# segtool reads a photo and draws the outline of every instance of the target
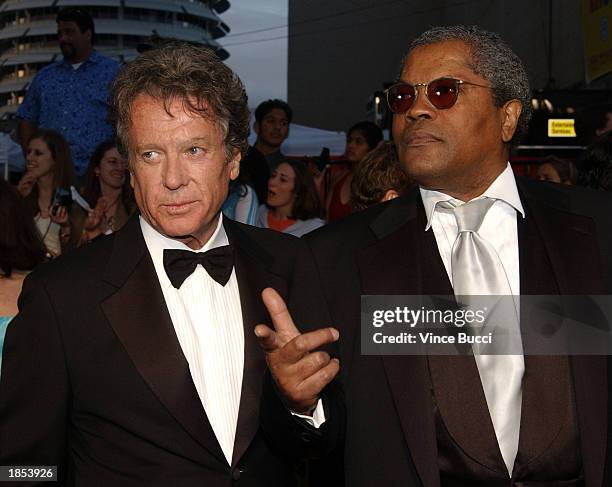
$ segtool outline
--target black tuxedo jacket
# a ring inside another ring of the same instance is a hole
[[[235,251],[235,265],[243,314],[245,343],[244,373],[235,445],[231,465],[225,459],[199,399],[167,309],[160,286],[136,216],[121,231],[40,268],[27,277],[19,304],[20,312],[7,330],[0,386],[0,465],[58,465],[62,485],[103,486],[288,486],[296,484],[296,462],[317,452],[330,436],[334,421],[329,421],[319,431],[289,414],[281,403],[267,374],[265,360],[252,331],[257,323],[271,323],[259,294],[270,285],[285,297],[298,327],[318,327],[328,322],[326,308],[318,298],[308,251],[303,241],[278,233],[251,227],[224,219],[224,226]],[[343,416],[333,410],[333,398],[324,400],[331,418]]]
[[[433,231],[425,232],[426,218],[419,192],[416,188],[405,196],[356,214],[305,237],[315,258],[334,325],[340,329],[342,370],[347,408],[346,439],[344,453],[346,486],[440,486],[434,407],[427,356],[365,356],[360,353],[360,294],[452,295],[453,291],[438,251]],[[567,190],[559,186],[518,180],[519,189],[529,226],[518,217],[521,294],[608,294],[607,273],[611,206],[608,195],[590,195],[591,203],[597,202],[598,208],[586,203],[579,190]],[[609,429],[610,420],[609,375],[607,357],[573,356],[570,360],[584,474],[587,486],[607,486],[604,474],[610,468]],[[457,394],[473,391],[466,403],[475,403],[488,412],[473,358],[470,372],[461,375],[469,384],[454,384],[437,402],[451,436],[472,460],[485,467],[501,459],[490,420],[485,416],[469,419],[469,404],[457,402]],[[558,384],[542,384],[539,390],[523,390],[523,410],[545,404],[552,411],[545,424],[521,424],[521,442],[528,443],[527,454],[533,459],[546,449],[559,430],[568,402],[554,393]],[[550,291],[544,285],[550,277],[539,272],[543,259],[547,259],[559,289]],[[333,463],[328,462],[320,478],[332,478]],[[589,215],[607,214],[607,221],[593,220]],[[543,253],[534,243],[543,241],[545,248]]]

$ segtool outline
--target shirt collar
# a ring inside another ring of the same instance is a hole
[[[99,63],[102,58],[102,55],[97,52],[97,50],[93,49],[88,58],[81,63],[81,65],[91,62],[91,63],[95,64]],[[72,69],[72,64],[68,62],[65,58],[63,58],[62,63]]]
[[[475,199],[486,197],[497,199],[503,201],[512,207],[525,218],[525,213],[519,195],[514,174],[509,162],[505,169],[481,195]],[[427,218],[427,224],[425,230],[429,230],[436,207],[437,203],[444,201],[458,201],[445,193],[420,187],[419,189],[424,206]]]
[[[150,254],[161,284],[165,287],[172,286],[166,274],[163,264],[163,251],[166,249],[174,249],[194,251],[184,243],[161,234],[155,229],[140,215],[139,220],[142,232],[145,242]],[[216,228],[213,234],[203,247],[195,252],[203,252],[229,244],[229,241],[224,227],[222,214],[220,213],[218,219]]]

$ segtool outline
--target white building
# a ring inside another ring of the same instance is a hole
[[[121,61],[128,61],[137,55],[137,47],[150,42],[151,37],[173,38],[205,44],[216,50],[222,60],[230,56],[215,40],[226,35],[230,29],[218,16],[231,6],[228,0],[19,0],[0,0],[0,118],[7,118],[16,111],[30,82],[38,70],[61,56],[57,40],[56,15],[60,8],[68,6],[81,6],[90,13],[95,23],[95,46],[98,51]]]

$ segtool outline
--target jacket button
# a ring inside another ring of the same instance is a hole
[[[232,471],[232,479],[235,481],[239,480],[243,471],[242,469],[237,468]]]

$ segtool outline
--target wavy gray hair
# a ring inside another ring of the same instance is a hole
[[[219,59],[213,51],[206,47],[179,41],[170,41],[142,54],[123,68],[113,83],[111,92],[110,117],[114,123],[118,141],[118,150],[125,155],[129,155],[128,130],[131,118],[131,110],[134,99],[142,93],[164,102],[167,110],[169,102],[177,99],[182,101],[186,109],[218,124],[223,131],[226,155],[229,161],[237,151],[243,156],[248,147],[249,113],[245,88],[236,74]]]

